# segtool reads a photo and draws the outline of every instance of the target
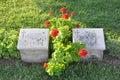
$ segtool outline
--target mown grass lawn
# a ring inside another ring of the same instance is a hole
[[[27,65],[16,62],[16,64],[6,65],[0,65],[0,80],[119,80],[120,76],[119,77],[120,73],[120,69],[113,66],[104,65],[99,64],[99,66],[97,63],[97,65],[90,63],[85,64],[81,63],[74,63],[72,64],[68,67],[67,68],[63,73],[63,74],[58,77],[54,76],[55,77],[48,76],[43,67],[41,64],[33,64]]]
[[[2,28],[6,29],[6,31],[14,30],[19,31],[21,27],[22,28],[40,28],[44,27],[44,21],[49,19],[50,15],[47,14],[50,9],[54,10],[53,11],[53,15],[55,15],[59,14],[59,9],[64,6],[68,9],[68,12],[73,11],[75,12],[75,16],[72,18],[75,20],[83,23],[89,27],[94,28],[104,28],[105,34],[106,43],[108,52],[120,58],[120,9],[120,0],[0,0],[0,28]],[[16,65],[1,65],[0,63],[0,80],[119,80],[120,76],[120,69],[115,67],[101,64],[99,65],[87,64],[81,63],[77,64],[77,63],[70,65],[61,76],[57,77],[52,77],[48,76],[41,65],[35,65],[35,64],[28,66],[23,65],[19,63],[14,64]]]

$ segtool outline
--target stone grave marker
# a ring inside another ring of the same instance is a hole
[[[48,48],[49,44],[49,29],[36,29],[32,28],[34,29],[22,29],[20,30],[18,42],[17,49],[20,50],[21,59],[26,62],[46,62],[48,59],[48,52],[49,48],[48,50],[49,46]]]
[[[79,42],[80,41],[86,44],[86,47],[88,51],[88,55],[84,58],[87,60],[87,59],[90,60],[95,60],[93,59],[98,60],[102,60],[103,58],[103,51],[105,50],[105,46],[104,35],[103,28],[75,28],[77,29],[73,29],[73,42]]]

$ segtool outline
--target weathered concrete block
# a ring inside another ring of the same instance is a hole
[[[48,54],[49,48],[48,50],[49,46],[49,29],[21,29],[19,34],[19,38],[18,42],[17,49],[20,50],[21,58],[23,61],[28,62],[46,62],[48,59]]]
[[[86,47],[88,51],[88,55],[84,58],[87,59],[93,59],[102,60],[103,58],[103,52],[105,49],[105,48],[104,33],[102,28],[75,28],[77,29],[73,29],[73,42],[79,42],[80,41],[86,44]]]

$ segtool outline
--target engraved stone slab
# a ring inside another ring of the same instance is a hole
[[[18,42],[17,49],[20,50],[22,60],[26,62],[44,62],[48,60],[48,53],[49,39],[49,29],[36,29],[32,28],[34,29],[22,29],[20,30]]]
[[[18,44],[17,48],[18,46],[18,49],[48,49],[49,35],[49,29],[21,29],[20,31]]]
[[[86,44],[86,47],[88,51],[88,56],[87,54],[86,59],[93,59],[102,60],[103,58],[103,50],[105,50],[105,44],[104,37],[104,33],[102,28],[75,28],[77,29],[73,29],[73,42],[79,42],[80,41]]]

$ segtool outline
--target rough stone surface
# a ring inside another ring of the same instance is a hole
[[[23,61],[28,62],[46,62],[48,59],[48,52],[49,48],[48,50],[49,46],[48,48],[49,44],[49,29],[21,29],[19,34],[19,38],[18,42],[17,49],[20,50],[21,58]]]
[[[88,54],[85,59],[93,59],[102,60],[103,58],[103,50],[105,50],[105,44],[104,37],[104,33],[102,28],[75,28],[77,29],[73,29],[73,42],[80,42],[80,41],[86,44],[86,47],[88,51]]]
[[[22,50],[20,51],[21,55],[21,59],[25,62],[47,62],[48,60],[48,50]]]
[[[18,44],[17,48],[20,49],[48,49],[49,35],[49,29],[21,29],[20,32],[19,37]]]

